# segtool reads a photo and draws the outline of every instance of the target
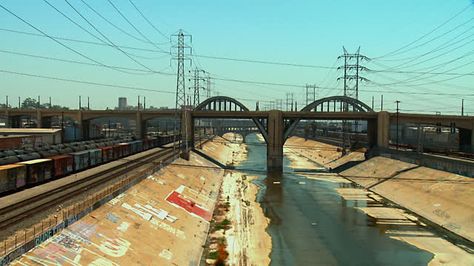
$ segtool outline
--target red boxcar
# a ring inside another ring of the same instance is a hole
[[[114,158],[113,147],[111,146],[106,146],[108,147],[103,147],[99,148],[102,150],[102,160],[103,162],[107,162],[113,160]]]
[[[61,177],[69,174],[73,172],[73,157],[70,155],[56,155],[58,156],[53,156],[48,158],[53,160],[54,168],[53,176],[56,177]]]

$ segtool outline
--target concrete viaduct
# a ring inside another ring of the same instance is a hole
[[[283,146],[286,140],[291,134],[300,120],[348,120],[367,121],[367,131],[369,147],[377,147],[385,148],[389,147],[390,124],[396,124],[397,114],[384,111],[376,112],[359,100],[343,96],[333,96],[317,100],[298,111],[281,111],[277,110],[265,111],[251,111],[241,103],[233,98],[222,96],[208,98],[192,110],[185,110],[180,112],[182,133],[188,143],[187,147],[193,147],[194,137],[195,119],[249,119],[253,121],[257,129],[263,136],[267,144],[267,165],[269,171],[281,171],[283,162]],[[7,119],[9,127],[18,127],[18,117],[27,116],[35,117],[38,122],[38,127],[50,127],[50,118],[56,116],[70,117],[77,121],[82,129],[84,139],[88,137],[89,124],[92,119],[107,117],[121,117],[136,120],[137,124],[135,133],[137,137],[144,138],[146,121],[154,118],[165,117],[173,117],[175,114],[174,110],[139,111],[99,110],[63,110],[5,109],[3,114]],[[455,116],[420,114],[398,113],[398,123],[406,123],[450,127],[454,126],[459,129],[460,144],[470,146],[473,151],[474,141],[474,116]]]

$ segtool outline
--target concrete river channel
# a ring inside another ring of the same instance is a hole
[[[365,207],[367,201],[351,200],[346,200],[339,195],[336,189],[342,187],[355,187],[355,185],[324,180],[324,178],[318,179],[309,179],[294,172],[289,166],[289,161],[285,159],[284,175],[280,178],[260,174],[256,182],[261,188],[257,199],[261,204],[265,214],[271,221],[267,230],[272,238],[271,265],[427,265],[433,257],[433,254],[401,241],[393,239],[384,233],[385,229],[375,224],[372,218],[354,207]],[[248,147],[248,158],[238,167],[244,172],[248,169],[265,171],[266,159],[266,147],[258,140],[256,135],[249,135],[246,140]],[[248,175],[256,175],[252,170]]]

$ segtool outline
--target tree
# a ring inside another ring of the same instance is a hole
[[[29,97],[25,99],[21,105],[22,108],[27,109],[37,108],[38,107],[38,103],[37,100]]]

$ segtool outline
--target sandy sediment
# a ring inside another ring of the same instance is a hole
[[[266,231],[269,223],[269,219],[265,217],[262,209],[256,199],[259,188],[252,181],[256,178],[237,172],[230,172],[224,177],[219,200],[214,216],[208,241],[210,247],[206,255],[208,264],[214,264],[219,256],[225,261],[226,265],[267,265],[270,263],[271,239],[269,235]],[[232,147],[232,153],[226,153],[235,157],[233,161],[236,165],[245,158],[246,151],[244,143],[237,146],[233,145],[226,146],[227,148]],[[222,242],[225,247],[225,254],[219,251],[219,246]],[[234,139],[234,136],[228,134],[225,139]]]
[[[297,168],[301,168],[300,161],[312,162],[315,168],[323,167],[329,169],[333,169],[350,161],[359,161],[364,160],[364,151],[355,151],[343,156],[340,149],[338,147],[313,140],[306,140],[300,137],[291,137],[286,141],[284,149],[291,162],[291,167]],[[296,156],[295,160],[291,160],[292,156]]]
[[[213,138],[213,141],[208,142],[201,147],[197,147],[202,151],[213,158],[217,160],[225,165],[238,165],[242,161],[246,159],[247,153],[246,146],[241,144],[243,140],[241,135],[230,133],[226,133],[223,137],[217,136]]]

